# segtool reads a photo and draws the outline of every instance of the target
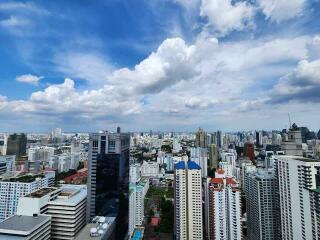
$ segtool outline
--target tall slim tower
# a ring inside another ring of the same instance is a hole
[[[224,172],[220,168],[216,173],[216,178],[208,179],[207,185],[208,191],[208,195],[206,200],[207,223],[207,236],[209,240],[242,240],[241,209],[241,200],[240,191],[238,187],[238,183],[235,179],[225,176]]]
[[[247,213],[247,218],[248,240],[281,240],[280,229],[280,224],[281,224],[279,211],[278,184],[277,180],[272,171],[264,170],[260,169],[257,171],[249,172],[245,173],[245,183],[244,190],[246,195]]]
[[[123,239],[127,236],[128,230],[128,205],[129,201],[128,197],[129,185],[129,148],[130,138],[129,134],[121,133],[116,133],[102,132],[100,133],[95,133],[90,135],[88,165],[89,170],[88,179],[87,213],[87,221],[89,221],[95,216],[105,216],[116,217],[117,222],[115,235],[117,239]]]
[[[203,129],[199,128],[198,132],[196,134],[196,147],[206,148],[207,146],[207,135],[205,131]]]
[[[16,155],[17,158],[21,157],[26,155],[27,137],[25,134],[12,134],[11,136],[10,134],[7,140],[7,144],[6,155]]]
[[[192,161],[187,162],[181,161],[175,165],[175,228],[176,240],[203,240],[203,229],[202,206],[202,198],[201,175],[201,169],[199,165]]]

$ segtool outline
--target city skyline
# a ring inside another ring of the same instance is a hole
[[[68,131],[96,131],[100,129],[112,129],[119,124],[129,131],[137,131],[152,129],[164,131],[179,130],[183,131],[196,129],[200,126],[205,129],[238,130],[264,129],[268,130],[288,128],[288,112],[298,125],[305,125],[314,130],[318,130],[320,100],[319,96],[320,84],[320,27],[317,23],[320,11],[319,0],[277,1],[277,5],[268,0],[244,1],[220,0],[215,2],[208,0],[159,0],[134,2],[113,0],[87,4],[76,2],[54,1],[0,1],[0,34],[2,42],[0,49],[1,62],[0,79],[0,132],[27,131],[47,131],[59,126]]]

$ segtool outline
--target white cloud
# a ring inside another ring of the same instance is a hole
[[[19,17],[15,16],[10,16],[10,18],[0,21],[0,25],[7,28],[11,28],[22,27],[30,24],[30,21],[24,18]]]
[[[123,90],[128,94],[132,94],[139,93],[139,94],[156,93],[160,92],[164,89],[169,87],[180,81],[189,79],[196,75],[196,63],[194,58],[195,46],[187,46],[183,39],[177,38],[165,40],[159,47],[156,52],[151,53],[150,55],[131,70],[127,68],[123,68],[116,71],[107,79],[115,85],[121,85],[120,91]]]
[[[203,17],[207,17],[209,24],[217,33],[221,35],[225,35],[232,31],[237,30],[239,31],[247,28],[252,25],[252,20],[255,14],[255,10],[253,6],[244,1],[242,2],[238,2],[234,3],[230,0],[202,0],[200,11],[200,15]]]
[[[30,84],[34,85],[38,85],[39,81],[44,78],[42,76],[38,76],[30,74],[27,74],[19,76],[16,77],[16,81]]]
[[[302,13],[305,6],[306,0],[258,0],[258,3],[263,13],[266,17],[266,18],[271,20],[271,21],[280,23],[280,22],[291,19],[295,17],[296,17]]]
[[[106,81],[107,74],[110,74],[113,68],[106,60],[97,53],[83,52],[64,52],[62,53],[58,53],[55,57],[54,61],[56,65],[57,70],[63,73],[67,76],[74,78],[79,78],[88,81],[90,85],[95,87],[103,85]]]
[[[45,15],[49,14],[49,11],[43,8],[42,8],[35,4],[31,2],[25,2],[27,3],[19,2],[2,2],[4,3],[0,3],[0,10],[5,11],[15,12],[20,11],[21,13],[21,11],[25,13],[28,12],[35,14]]]

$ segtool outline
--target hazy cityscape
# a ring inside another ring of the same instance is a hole
[[[320,240],[320,0],[53,0],[0,0],[0,240]]]

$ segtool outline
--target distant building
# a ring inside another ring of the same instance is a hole
[[[4,174],[11,174],[15,169],[15,162],[16,156],[14,155],[6,155],[4,156],[0,156],[0,176]]]
[[[197,148],[191,148],[190,151],[190,160],[196,162],[201,168],[202,177],[205,178],[206,178],[208,174],[207,173],[207,169],[208,169],[207,165],[208,159],[207,148],[195,147]]]
[[[0,240],[46,240],[52,239],[51,236],[51,217],[46,215],[28,216],[24,216],[14,215],[2,222],[0,222]]]
[[[288,140],[281,143],[281,150],[285,152],[286,155],[299,156],[303,156],[302,142],[302,138],[300,129],[292,127],[289,131],[288,134]]]
[[[199,128],[198,132],[196,134],[196,141],[195,143],[196,147],[205,148],[207,147],[207,135],[205,131],[203,129]]]
[[[212,169],[213,169],[217,168],[218,164],[218,150],[216,144],[211,144],[209,150],[209,165],[208,167]]]
[[[159,172],[159,164],[156,162],[151,162],[143,161],[143,164],[141,166],[141,176],[148,177],[154,177],[158,176]]]
[[[12,134],[11,136],[10,134],[7,140],[7,144],[6,155],[16,155],[17,159],[18,158],[22,156],[26,156],[27,137],[25,134]]]
[[[175,165],[175,177],[174,181],[175,185],[175,234],[177,240],[203,240],[203,231],[202,208],[202,188],[201,173],[201,169],[199,165],[192,161],[187,162],[181,161]]]
[[[255,164],[255,157],[254,148],[254,144],[248,142],[244,144],[244,156],[247,157]]]
[[[129,184],[129,153],[130,135],[123,133],[116,133],[103,132],[99,133],[90,134],[88,169],[89,170],[88,181],[87,214],[87,223],[95,216],[116,217],[116,239],[122,239],[126,237],[128,233],[128,224]]]

